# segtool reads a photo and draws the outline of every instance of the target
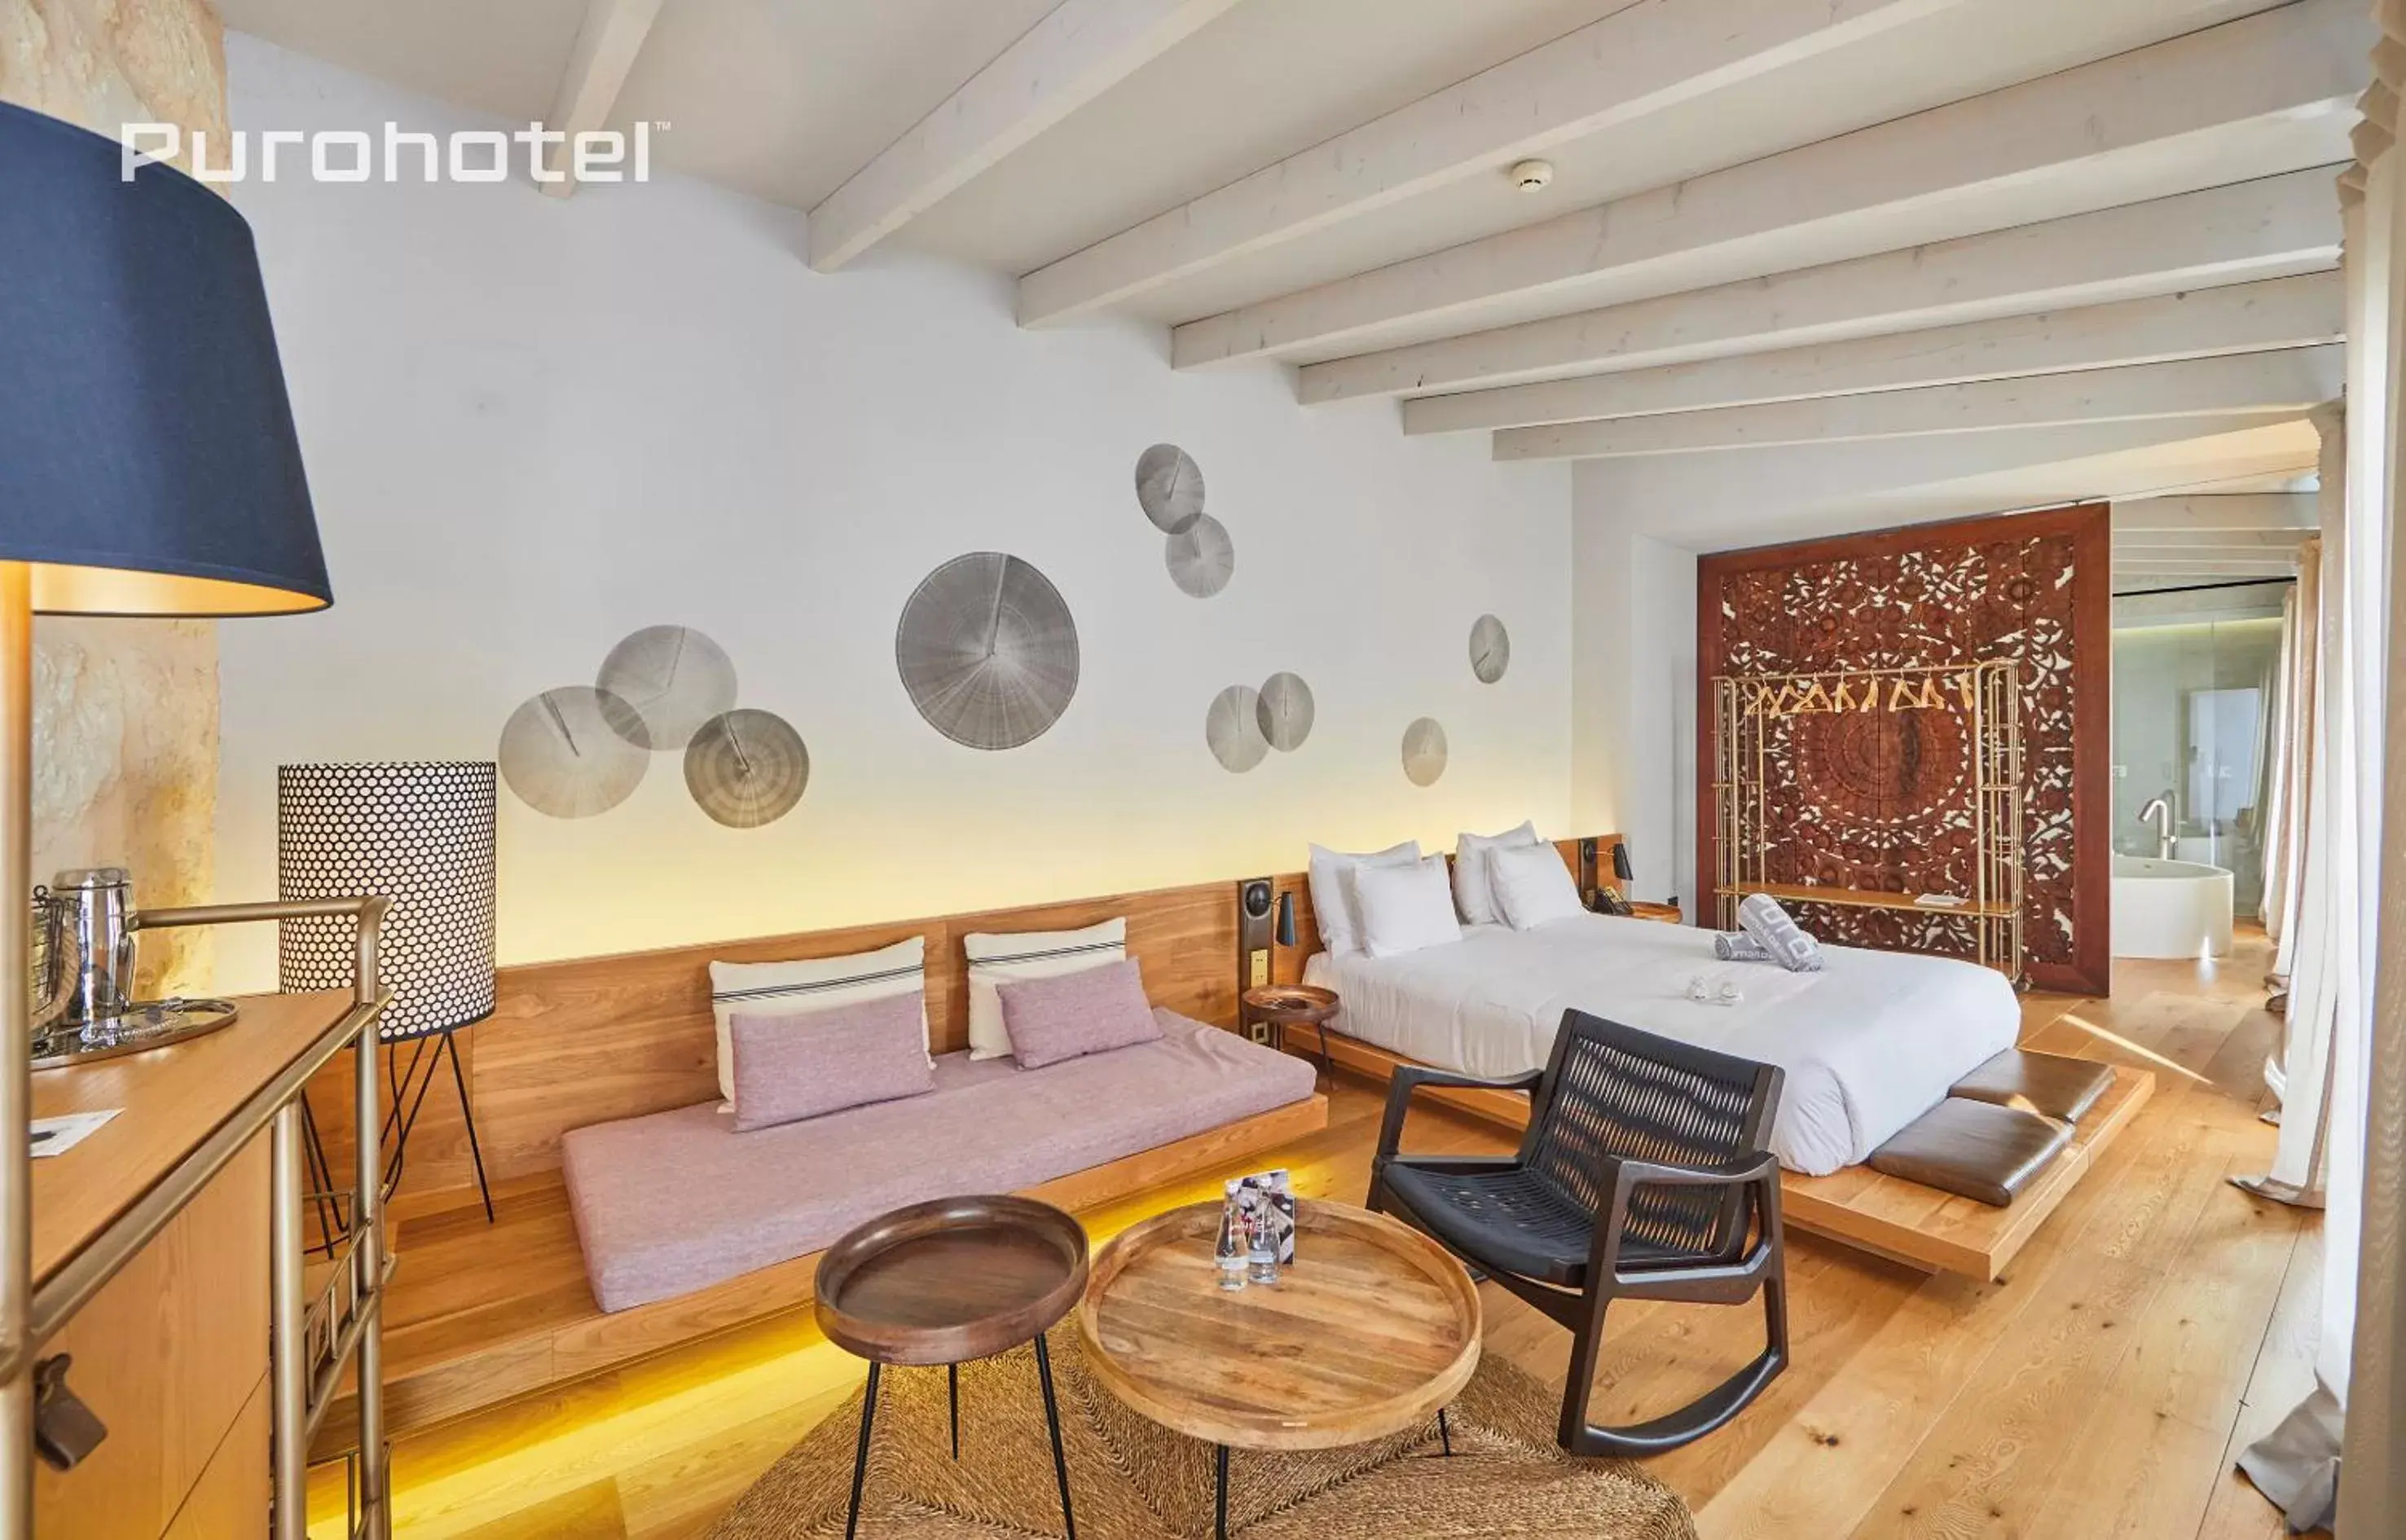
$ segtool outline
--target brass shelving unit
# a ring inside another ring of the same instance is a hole
[[[1746,896],[1762,892],[1781,900],[1904,911],[1963,920],[1974,931],[1975,960],[2020,983],[2024,961],[2025,832],[2018,660],[2002,659],[1982,662],[1714,678],[1714,791],[1717,832],[1715,897],[1721,928],[1734,927],[1737,904]],[[1771,765],[1780,747],[1779,722],[1843,711],[1958,710],[1968,719],[1972,788],[1969,799],[1974,847],[1973,890],[1960,904],[1935,905],[1916,894],[1775,881],[1769,871]]]

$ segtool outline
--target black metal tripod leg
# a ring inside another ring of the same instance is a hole
[[[1049,1363],[1049,1353],[1043,1335],[1040,1332],[1035,1340],[1036,1356],[1062,1508],[1067,1540],[1075,1540],[1076,1535],[1065,1455],[1054,1389]]]
[[[1451,1458],[1453,1452],[1451,1438],[1450,1424],[1446,1408],[1440,1407],[1437,1414],[1437,1421],[1444,1456]]]
[[[1227,1540],[1227,1491],[1229,1450],[1225,1445],[1216,1445],[1215,1449],[1215,1540]]]
[[[959,1456],[958,1363],[947,1364],[948,1381],[948,1403],[950,1417],[951,1445],[951,1458],[957,1462]]]
[[[333,1185],[322,1137],[315,1122],[313,1109],[304,1086],[300,1100],[304,1136],[304,1163],[312,1205],[315,1209],[320,1238],[318,1249],[330,1259],[334,1255],[337,1240],[348,1235],[348,1226],[337,1210],[333,1210],[328,1194]]]
[[[864,1400],[845,1533],[846,1540],[852,1540],[856,1533],[865,1481],[866,1465],[870,1448],[872,1425],[881,1375],[881,1365],[873,1361],[870,1366]]]
[[[442,1049],[448,1053],[484,1209],[489,1225],[494,1220],[494,1212],[486,1173],[481,1158],[481,1152],[474,1118],[454,1035],[446,1031],[443,1036]]]

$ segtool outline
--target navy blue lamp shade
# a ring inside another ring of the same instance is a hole
[[[0,103],[0,560],[30,563],[35,612],[191,617],[290,613],[324,608],[332,596],[251,233],[234,207],[211,189],[165,165],[146,165],[127,183],[116,142],[43,115]]]

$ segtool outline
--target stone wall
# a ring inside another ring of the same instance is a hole
[[[217,638],[213,623],[44,617],[36,623],[33,872],[40,882],[64,867],[125,864],[134,871],[138,903],[153,906],[205,901],[212,887],[219,708]],[[221,23],[205,0],[0,0],[0,97],[115,136],[125,120],[167,121],[221,135],[227,125]],[[140,982],[146,993],[198,989],[207,982],[209,934],[191,931],[154,935],[144,941]]]

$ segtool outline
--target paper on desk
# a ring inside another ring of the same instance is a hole
[[[32,1153],[36,1158],[59,1155],[69,1150],[117,1116],[120,1109],[34,1119],[31,1125]]]

